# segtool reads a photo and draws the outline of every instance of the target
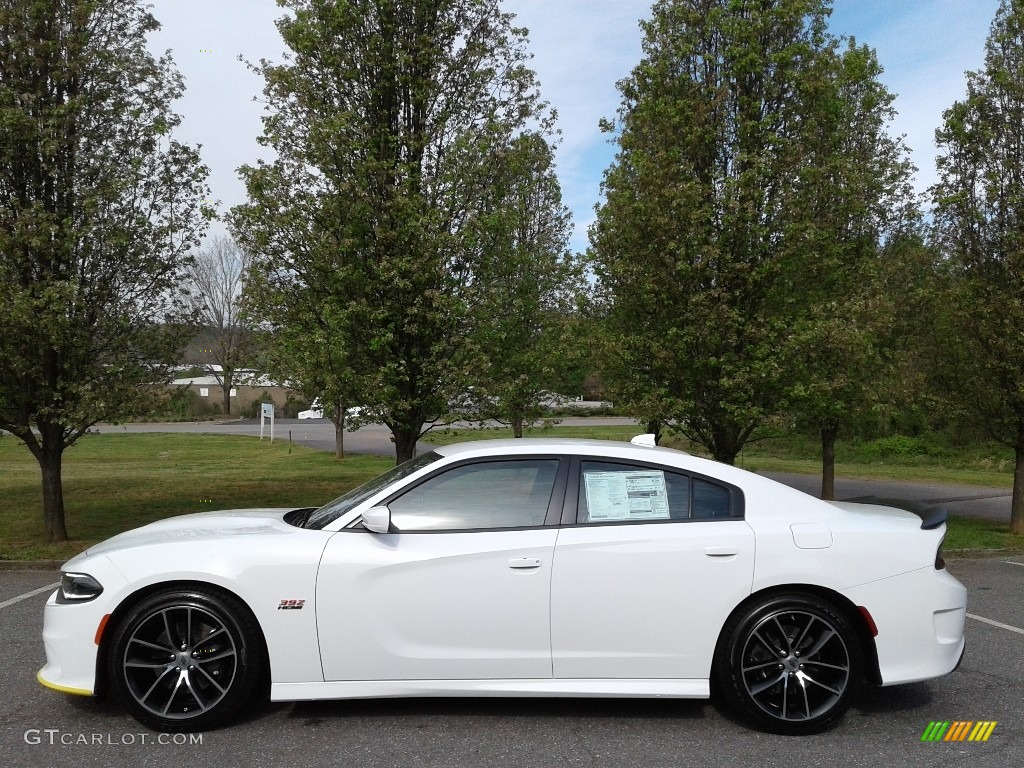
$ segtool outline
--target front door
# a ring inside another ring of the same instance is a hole
[[[532,459],[472,462],[444,468],[388,502],[395,532],[377,535],[359,527],[338,532],[327,545],[317,578],[317,621],[325,680],[360,680],[551,678],[550,609],[550,579],[557,528],[546,526],[559,459]]]

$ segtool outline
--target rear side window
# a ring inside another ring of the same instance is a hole
[[[693,478],[691,482],[691,494],[693,509],[692,517],[701,519],[730,517],[731,493],[728,488],[702,479]]]
[[[577,522],[593,524],[601,523],[641,522],[723,519],[742,516],[742,505],[734,503],[732,488],[701,478],[692,478],[684,473],[639,465],[592,461],[581,461]]]

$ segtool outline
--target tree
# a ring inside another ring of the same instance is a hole
[[[335,426],[336,458],[344,458],[344,432],[348,421],[347,410],[358,403],[358,398],[365,387],[352,368],[343,343],[345,336],[335,325],[330,296],[321,295],[305,284],[288,279],[278,283],[268,279],[268,275],[256,270],[246,293],[246,314],[260,319],[269,329],[261,338],[260,368],[279,381],[288,381],[290,387],[301,392],[310,400],[319,399],[324,412]],[[356,426],[366,419],[365,415],[353,421]]]
[[[490,202],[480,217],[481,245],[472,280],[473,338],[484,358],[473,400],[480,416],[510,423],[515,437],[522,437],[524,425],[541,417],[545,393],[558,388],[565,377],[566,365],[575,358],[568,328],[582,284],[582,273],[576,260],[569,255],[570,213],[562,203],[559,183],[554,171],[552,149],[542,134],[526,133],[514,140],[508,150],[497,157],[490,187]]]
[[[222,390],[223,413],[231,414],[230,392],[235,383],[235,372],[251,362],[254,352],[254,328],[243,312],[243,293],[251,262],[251,257],[227,236],[216,236],[196,256],[188,268],[188,305],[202,325],[208,348],[203,354],[206,369],[216,378]]]
[[[961,344],[947,351],[952,370],[962,363],[960,374],[949,380],[962,401],[992,438],[1013,448],[1016,456],[1011,512],[1011,531],[1024,536],[1024,339],[1024,1],[1001,0],[985,46],[985,68],[967,74],[967,96],[944,112],[944,124],[937,132],[939,181],[934,188],[936,237],[950,268],[951,288],[949,299]]]
[[[790,378],[789,408],[819,432],[822,448],[822,499],[834,498],[835,438],[878,399],[880,378],[887,366],[884,350],[894,350],[893,329],[898,297],[907,293],[896,278],[905,272],[898,256],[904,233],[912,228],[919,217],[910,180],[913,170],[901,139],[890,136],[893,97],[879,81],[882,70],[872,49],[850,42],[842,53],[823,50],[817,60],[820,73],[805,84],[814,119],[801,144],[806,157],[798,178],[796,208],[808,212],[807,226],[802,228],[804,247],[813,258],[802,258],[790,278],[804,305],[792,324],[786,369]]]
[[[42,473],[43,513],[47,541],[67,539],[61,479],[62,452],[98,421],[113,418],[139,404],[149,386],[170,377],[160,362],[168,360],[182,339],[181,327],[172,323],[185,254],[197,243],[203,221],[206,171],[195,151],[168,138],[178,119],[169,106],[182,92],[182,81],[167,56],[155,60],[145,49],[145,35],[159,26],[138,4],[115,0],[67,0],[63,3],[5,0],[0,3],[0,329],[0,427],[21,438],[38,461]]]
[[[392,432],[399,462],[412,457],[417,441],[466,389],[481,358],[471,343],[470,283],[480,235],[476,222],[491,181],[492,162],[525,128],[550,131],[550,119],[538,96],[535,75],[526,67],[525,30],[515,28],[496,0],[288,0],[282,3],[294,13],[277,24],[290,53],[280,66],[262,62],[256,69],[265,79],[268,108],[262,141],[277,152],[276,161],[242,168],[250,202],[232,211],[231,224],[237,239],[253,254],[268,293],[306,297],[299,307],[320,306],[339,368],[353,385],[345,398],[369,408]]]
[[[836,43],[826,32],[827,0],[659,0],[644,27],[643,60],[619,86],[622,97],[618,123],[603,126],[617,136],[619,151],[602,184],[606,197],[591,233],[592,255],[611,341],[606,370],[621,400],[633,406],[645,421],[667,424],[708,449],[716,459],[730,464],[758,427],[785,401],[787,381],[784,361],[793,318],[805,307],[792,281],[811,258],[806,240],[811,221],[798,186],[809,161],[805,142],[816,121],[815,80],[821,77],[820,56],[831,55]]]

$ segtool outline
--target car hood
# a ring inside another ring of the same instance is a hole
[[[260,508],[229,510],[198,513],[168,518],[117,535],[91,547],[64,565],[65,569],[79,559],[149,544],[164,543],[175,540],[188,541],[219,539],[231,537],[271,534],[298,530],[283,521],[285,515],[297,507],[283,508]]]

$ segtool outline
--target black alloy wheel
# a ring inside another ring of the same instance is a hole
[[[108,667],[112,684],[131,715],[144,724],[161,731],[184,732],[203,730],[221,724],[252,698],[261,670],[261,648],[256,620],[246,606],[233,597],[211,590],[197,589],[171,589],[151,595],[132,608],[118,625],[109,647]]]
[[[863,654],[859,638],[844,613],[831,604],[811,594],[792,593],[772,596],[731,618],[724,629],[715,664],[716,683],[730,705],[742,716],[764,730],[775,733],[797,735],[820,732],[834,726],[848,709],[861,686],[863,675]]]

